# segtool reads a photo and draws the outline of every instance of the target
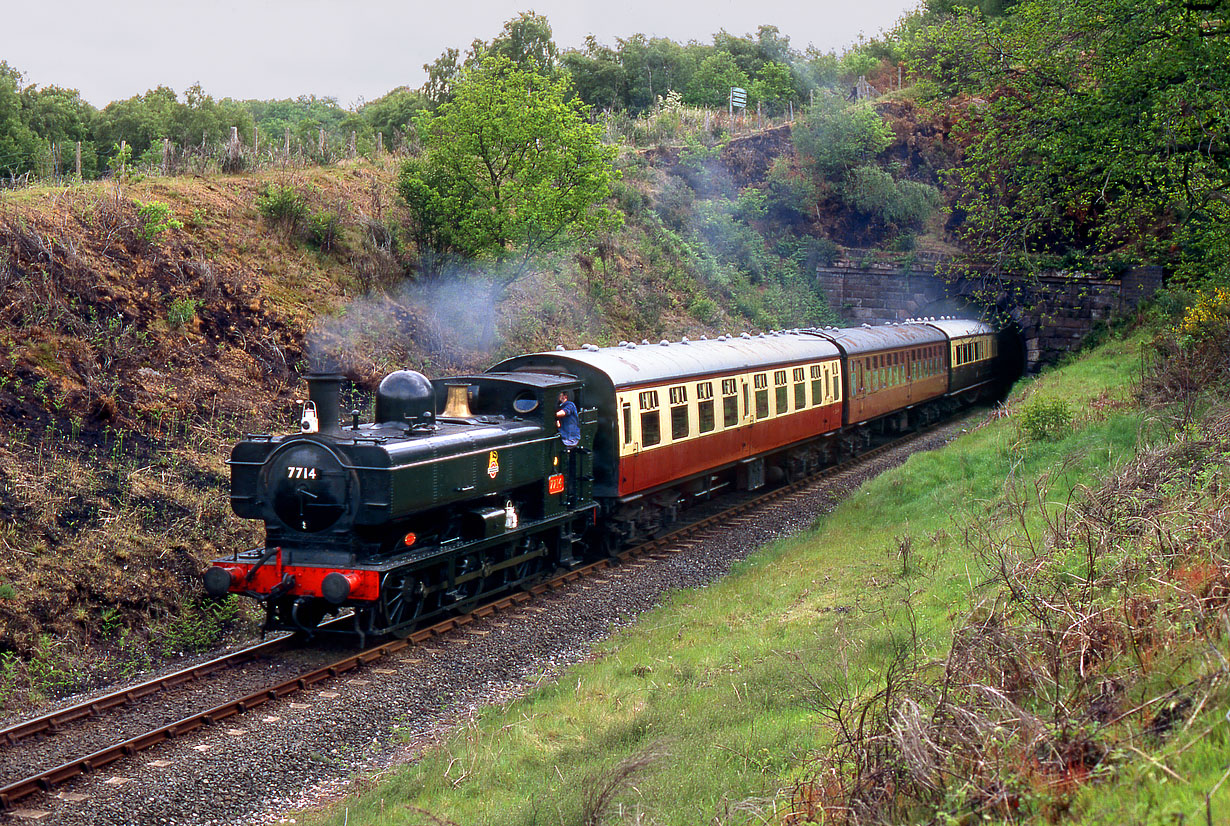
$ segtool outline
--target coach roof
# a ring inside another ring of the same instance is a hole
[[[568,370],[575,373],[581,365],[606,375],[615,387],[659,383],[693,378],[706,375],[735,373],[787,364],[836,358],[840,352],[832,342],[811,333],[790,331],[755,335],[725,336],[719,338],[599,348],[591,346],[579,349],[539,353],[511,358],[493,366],[489,372]]]
[[[849,328],[816,330],[814,334],[826,337],[839,345],[847,354],[856,355],[886,351],[947,341],[945,335],[935,329],[919,324],[894,324]]]
[[[942,331],[951,339],[977,335],[989,335],[995,333],[995,329],[980,321],[965,319],[951,318],[947,319],[929,320],[923,323]]]

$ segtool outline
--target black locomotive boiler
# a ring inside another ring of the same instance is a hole
[[[233,448],[231,498],[236,515],[266,523],[264,545],[217,561],[205,574],[205,589],[214,596],[243,593],[265,604],[268,628],[312,631],[324,616],[347,606],[355,612],[351,630],[360,636],[407,633],[421,622],[466,608],[497,593],[523,588],[547,572],[574,566],[661,531],[688,505],[726,489],[751,489],[796,477],[855,453],[883,436],[912,429],[997,392],[1002,372],[996,333],[980,321],[941,319],[871,327],[806,329],[705,340],[594,346],[514,357],[481,374],[430,381],[415,371],[397,371],[386,376],[377,389],[374,422],[340,421],[340,375],[308,375],[309,397],[298,434],[252,434]],[[555,416],[561,391],[577,402],[581,434],[579,445],[567,450],[558,433]]]

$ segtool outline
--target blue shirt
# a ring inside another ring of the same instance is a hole
[[[580,436],[578,412],[576,407],[570,400],[560,403],[558,410],[563,412],[563,416],[559,418],[559,429],[562,440],[567,447],[575,446],[579,441]]]

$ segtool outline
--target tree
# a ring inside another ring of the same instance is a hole
[[[428,107],[424,95],[420,92],[404,86],[393,90],[378,99],[363,106],[360,113],[367,121],[373,131],[383,133],[387,147],[392,147],[392,142],[395,132],[405,133],[416,115]]]
[[[452,85],[460,71],[461,67],[459,63],[460,51],[455,48],[448,48],[432,63],[423,65],[423,69],[427,74],[427,80],[421,90],[428,103],[433,107],[438,106],[451,98]]]
[[[612,110],[622,105],[621,96],[626,88],[626,80],[617,55],[613,50],[600,44],[591,34],[586,40],[585,50],[569,50],[562,55],[561,62],[568,71],[578,97],[589,106]]]
[[[868,162],[890,145],[892,137],[892,131],[874,109],[860,105],[850,106],[828,99],[817,103],[796,125],[792,132],[792,138],[802,163],[811,169],[819,179],[837,182],[843,180],[850,169]]]
[[[23,173],[33,168],[40,151],[40,143],[38,138],[22,119],[21,90],[21,73],[4,62],[0,62],[0,171],[11,176]]]
[[[767,62],[761,68],[756,79],[752,84],[751,93],[754,99],[764,104],[770,113],[783,111],[789,102],[795,99],[796,93],[790,68],[783,63]]]
[[[568,80],[521,68],[503,55],[488,55],[461,72],[452,100],[415,118],[425,155],[402,166],[398,188],[412,215],[411,231],[422,250],[444,256],[459,255],[496,264],[492,285],[497,299],[512,282],[524,276],[537,256],[558,246],[568,236],[589,234],[615,222],[615,214],[599,204],[607,197],[613,177],[614,149],[601,145],[598,128],[587,122],[585,105],[567,95]]]
[[[530,11],[524,12],[504,24],[502,32],[492,40],[489,50],[492,54],[505,57],[522,69],[534,69],[548,75],[553,75],[557,67],[557,48],[552,38],[552,29],[546,17]]]
[[[751,85],[748,77],[738,65],[730,52],[718,51],[703,60],[692,77],[690,86],[685,99],[695,105],[719,108],[726,106],[732,86],[746,89]]]
[[[910,44],[912,65],[940,96],[971,100],[953,136],[963,149],[963,159],[951,177],[962,217],[962,238],[977,255],[1015,270],[1168,261],[1189,278],[1202,279],[1219,270],[1222,281],[1230,279],[1230,66],[1230,1],[1196,0],[1024,0],[1003,19],[989,18],[975,9],[959,8],[919,33]]]

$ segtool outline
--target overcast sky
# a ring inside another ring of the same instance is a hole
[[[426,78],[422,67],[449,47],[465,48],[475,37],[490,41],[509,19],[528,9],[548,17],[560,48],[579,47],[590,33],[607,45],[635,33],[708,43],[719,29],[745,35],[763,24],[776,25],[799,50],[811,44],[823,50],[843,50],[863,34],[871,37],[892,26],[917,0],[723,0],[674,2],[642,0],[553,0],[532,3],[509,0],[439,0],[431,3],[382,0],[354,3],[337,0],[219,0],[187,3],[180,0],[66,0],[48,5],[29,0],[0,0],[0,59],[25,73],[27,83],[77,88],[95,107],[132,96],[162,84],[181,92],[197,81],[215,98],[277,99],[309,94],[334,98],[347,107],[376,98],[399,85],[420,86]]]

